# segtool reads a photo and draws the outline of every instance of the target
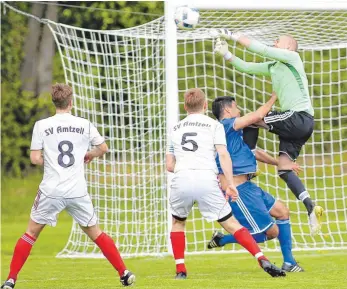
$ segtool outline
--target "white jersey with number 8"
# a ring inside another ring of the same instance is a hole
[[[175,173],[184,170],[211,170],[216,174],[218,174],[215,158],[216,154],[216,150],[215,145],[226,145],[226,139],[223,125],[208,116],[201,114],[191,114],[176,124],[172,129],[168,145],[167,152],[169,154],[174,154],[176,159]]]
[[[84,173],[84,157],[90,144],[95,146],[103,143],[104,139],[99,133],[95,127],[89,120],[71,115],[70,113],[62,113],[36,122],[33,131],[31,146],[31,150],[43,150],[44,158],[44,176],[39,188],[46,196],[53,198],[76,198],[84,196],[88,193]]]

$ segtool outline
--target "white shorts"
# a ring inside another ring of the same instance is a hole
[[[218,220],[223,221],[227,219],[231,216],[231,208],[229,204],[226,200],[220,188],[216,174],[212,171],[206,170],[188,170],[176,172],[171,184],[170,203],[172,214],[175,218],[185,220],[188,216],[194,204],[197,203],[201,214],[209,222]]]
[[[51,198],[45,195],[39,190],[33,205],[30,216],[33,221],[39,224],[46,224],[55,227],[57,223],[58,214],[65,210],[71,215],[78,224],[84,227],[89,227],[97,224],[97,219],[93,205],[89,195],[86,195],[82,197],[69,199],[63,198]]]

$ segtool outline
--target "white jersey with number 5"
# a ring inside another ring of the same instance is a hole
[[[43,150],[44,164],[44,176],[39,188],[44,195],[54,198],[73,198],[85,196],[87,193],[87,188],[84,173],[84,157],[88,149],[89,145],[99,145],[103,143],[104,139],[99,133],[95,127],[89,120],[71,115],[70,113],[60,113],[50,117],[36,122],[33,131],[31,146],[31,150]]]
[[[223,125],[208,116],[201,114],[191,114],[179,122],[172,128],[167,153],[175,155],[176,160],[175,173],[184,170],[211,170],[216,174],[218,174],[215,158],[216,156],[216,152],[215,145],[226,145],[226,139]]]

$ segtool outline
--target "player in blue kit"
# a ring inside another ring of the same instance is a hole
[[[276,201],[274,197],[260,188],[249,180],[257,172],[257,165],[256,158],[250,148],[245,142],[243,138],[243,129],[257,122],[267,114],[276,100],[276,96],[274,93],[270,100],[256,111],[240,117],[240,111],[237,107],[235,98],[226,96],[216,98],[212,105],[212,111],[214,115],[223,125],[225,130],[227,142],[227,148],[231,156],[233,166],[234,182],[239,192],[239,199],[235,202],[229,202],[231,206],[233,214],[240,223],[250,231],[254,239],[259,243],[278,237],[280,244],[284,260],[282,269],[288,272],[299,272],[304,271],[296,262],[292,254],[291,227],[289,219],[289,209],[280,201]],[[229,243],[237,243],[233,236],[215,232],[211,240],[208,245],[209,249],[217,247],[221,247]],[[225,179],[217,156],[216,160],[219,171],[219,178],[223,189],[225,185]],[[267,163],[276,164],[274,158],[263,154],[263,158]],[[276,221],[272,218],[275,217]]]

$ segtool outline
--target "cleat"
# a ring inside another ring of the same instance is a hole
[[[320,232],[321,228],[321,218],[323,214],[324,211],[322,207],[320,206],[315,206],[313,210],[309,215],[309,223],[312,236]]]
[[[13,289],[15,287],[15,283],[14,279],[10,279],[6,281],[1,287],[1,289]]]
[[[185,272],[179,272],[177,273],[176,274],[175,279],[186,279],[187,277],[187,273]]]
[[[260,265],[263,269],[266,272],[273,277],[282,277],[286,276],[286,272],[281,269],[277,267],[268,261],[268,260],[263,259],[258,261]]]
[[[282,267],[282,271],[283,270],[287,272],[304,272],[304,269],[296,263],[296,264],[283,263]]]
[[[208,244],[207,247],[209,249],[220,247],[224,247],[223,246],[219,244],[221,239],[224,237],[224,234],[217,231],[216,230],[212,236],[212,238]]]
[[[123,286],[129,286],[133,285],[133,282],[134,284],[136,278],[134,274],[131,272],[127,270],[125,270],[123,275],[120,279],[120,283],[121,282]]]

